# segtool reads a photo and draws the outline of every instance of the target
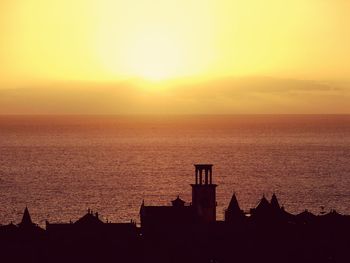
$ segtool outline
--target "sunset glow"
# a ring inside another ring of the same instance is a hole
[[[350,0],[0,0],[0,262],[73,263],[117,262],[134,263],[150,263],[299,262],[350,262],[350,70]]]
[[[260,100],[254,95],[249,101],[250,106],[237,110],[237,106],[222,106],[234,98],[220,95],[214,112],[225,113],[254,112],[278,112],[279,106],[272,103],[288,101],[293,106],[285,111],[293,113],[301,109],[309,113],[332,112],[327,105],[335,101],[337,105],[342,105],[341,99],[349,94],[350,52],[349,2],[340,0],[280,1],[275,0],[261,1],[230,1],[226,0],[214,1],[166,1],[132,0],[128,1],[96,0],[59,1],[20,0],[16,1],[1,1],[0,6],[0,49],[1,69],[0,90],[16,88],[41,88],[46,93],[54,94],[53,87],[62,87],[69,90],[74,90],[87,84],[99,90],[106,85],[115,87],[114,92],[127,94],[119,85],[162,90],[171,88],[172,108],[170,112],[182,112],[181,103],[193,103],[186,112],[193,113],[203,107],[204,101],[180,97],[185,86],[188,97],[198,92],[198,83],[204,87],[204,93],[208,92],[205,87],[212,86],[217,90],[228,89],[230,94],[236,95],[234,83],[228,84],[228,79],[246,78],[267,77],[285,81],[279,88],[290,86],[289,81],[312,81],[315,85],[328,86],[327,91],[336,97],[329,102],[324,102],[324,88],[314,93],[312,98],[318,98],[319,108],[310,110],[295,98],[274,93],[268,84],[260,83],[258,90],[264,96]],[[0,112],[23,112],[25,107],[30,112],[46,112],[42,109],[35,110],[29,105],[20,107],[12,101],[13,95],[3,94],[9,97]],[[160,111],[155,98],[149,98],[146,104],[156,111]],[[343,113],[350,112],[349,107],[339,106],[336,112]],[[144,109],[123,109],[123,112],[144,112]],[[106,113],[119,113],[119,109],[108,109]],[[43,96],[41,91],[34,91],[30,94],[38,93],[36,100]],[[260,103],[265,101],[270,105],[261,107]],[[157,98],[164,95],[169,98],[170,94],[157,94]],[[72,112],[81,112],[78,105]],[[130,99],[139,100],[129,94]],[[210,98],[217,96],[213,93]],[[303,88],[303,92],[310,93]],[[179,81],[183,84],[180,88]]]

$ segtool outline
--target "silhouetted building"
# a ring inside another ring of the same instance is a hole
[[[139,231],[134,222],[126,223],[117,223],[103,222],[98,213],[94,213],[89,209],[86,214],[75,222],[63,223],[52,223],[46,222],[47,239],[49,244],[49,254],[52,255],[49,262],[55,262],[59,263],[64,262],[108,262],[112,259],[122,262],[138,262],[138,255],[134,250],[138,249],[139,235]]]
[[[191,184],[192,188],[192,205],[194,208],[200,222],[205,223],[211,223],[216,221],[216,189],[217,185],[213,184],[212,175],[212,164],[195,164],[195,184]]]
[[[334,210],[316,215],[306,210],[296,215],[288,213],[280,203],[274,193],[269,202],[264,195],[255,208],[250,209],[250,215],[245,215],[234,193],[225,212],[225,221],[216,221],[216,187],[212,179],[212,164],[197,164],[195,168],[195,182],[192,186],[192,203],[187,203],[178,196],[167,206],[148,206],[143,201],[140,209],[141,229],[132,221],[128,223],[112,223],[102,219],[100,215],[88,209],[87,213],[74,222],[64,223],[46,223],[46,231],[33,222],[26,206],[20,224],[0,225],[0,262],[47,262],[54,263],[69,262],[73,263],[82,262],[86,263],[99,262],[161,263],[242,262],[285,262],[290,263],[299,262],[303,263],[316,262],[350,262],[348,251],[350,242],[350,216],[342,215]]]
[[[0,225],[0,239],[0,243],[2,243],[1,241],[10,240],[8,239],[13,239],[18,233],[18,226],[14,224],[11,222],[10,224],[6,225]]]
[[[44,230],[34,223],[33,222],[30,215],[28,207],[25,207],[25,209],[23,213],[22,219],[20,223],[18,225],[20,233],[26,233],[27,235],[28,236],[30,232],[32,234],[30,235],[37,234],[42,234]]]
[[[119,223],[103,222],[100,218],[98,213],[93,213],[89,208],[87,213],[82,217],[75,222],[65,223],[50,223],[46,220],[46,229],[48,233],[51,237],[64,238],[64,236],[75,236],[76,238],[87,237],[97,237],[101,236],[110,237],[114,234],[114,237],[123,238],[134,238],[137,236],[138,232],[135,222],[131,221],[130,223]]]
[[[176,228],[193,224],[196,220],[196,216],[193,207],[189,205],[185,205],[185,201],[184,201],[178,197],[172,201],[172,206],[147,206],[143,201],[140,210],[141,227],[144,229],[150,228],[169,229]]]
[[[195,184],[191,184],[192,188],[192,203],[188,205],[178,196],[175,200],[171,201],[172,205],[170,206],[147,206],[143,201],[140,210],[141,228],[163,228],[167,229],[190,226],[195,223],[212,223],[216,221],[216,194],[215,190],[217,185],[213,184],[212,175],[212,164],[195,164]]]

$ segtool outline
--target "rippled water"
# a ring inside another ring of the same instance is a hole
[[[344,213],[350,213],[350,116],[261,116],[99,116],[52,117],[36,116],[0,116],[0,223],[20,222],[22,210],[27,204],[32,214],[33,220],[40,224],[47,220],[51,222],[76,220],[89,208],[100,212],[104,218],[117,222],[138,220],[139,207],[143,198],[146,204],[167,204],[179,194],[188,202],[191,197],[190,183],[194,181],[194,163],[214,163],[214,180],[217,184],[218,218],[223,218],[223,212],[234,190],[242,206],[246,211],[255,205],[263,193],[269,198],[274,191],[288,211],[297,212],[307,208],[316,213],[320,213],[320,206],[325,206],[325,210],[334,208]]]

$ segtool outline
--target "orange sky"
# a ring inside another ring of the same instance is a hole
[[[133,0],[126,1],[104,0],[47,1],[41,0],[0,1],[0,114],[12,114],[31,113],[35,114],[88,113],[112,114],[117,113],[278,113],[350,113],[349,97],[350,55],[350,2],[345,0],[288,0],[284,1],[270,0],[263,1],[257,0],[242,1],[232,0],[201,1]]]

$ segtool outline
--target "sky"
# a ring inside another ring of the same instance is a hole
[[[1,0],[0,8],[0,114],[155,114],[159,113],[180,114],[289,113],[350,113],[350,47],[350,0],[248,0],[244,1],[232,0],[130,0],[126,1],[110,0]]]

